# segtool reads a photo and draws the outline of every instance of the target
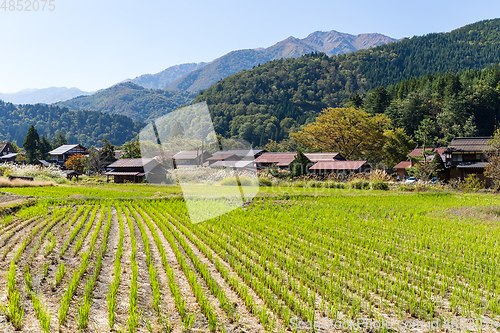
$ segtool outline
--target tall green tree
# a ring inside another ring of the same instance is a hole
[[[63,131],[57,131],[52,138],[52,147],[56,148],[61,146],[64,145],[68,144],[68,140],[66,136]]]
[[[291,163],[290,168],[290,173],[291,177],[296,177],[308,174],[310,160],[307,158],[301,150],[298,150],[297,154],[293,162]]]
[[[135,158],[141,158],[140,142],[136,141],[131,141],[126,143],[122,146],[122,158],[126,158],[130,159]]]
[[[36,129],[33,124],[32,124],[28,130],[28,132],[23,143],[23,147],[26,153],[27,161],[27,163],[31,164],[37,161],[37,159],[39,155],[39,143],[40,139]]]
[[[99,153],[103,158],[106,164],[109,164],[115,161],[116,161],[115,154],[115,146],[111,144],[108,140],[104,138],[101,142],[103,146]]]
[[[50,141],[46,135],[44,134],[43,134],[40,139],[39,144],[39,155],[40,159],[45,159],[45,154],[52,150],[52,145]]]

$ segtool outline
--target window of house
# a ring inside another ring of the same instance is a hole
[[[462,155],[455,154],[453,155],[452,156],[452,161],[457,162],[461,162],[462,160]]]

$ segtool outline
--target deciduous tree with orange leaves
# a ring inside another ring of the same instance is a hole
[[[64,164],[68,170],[74,170],[79,172],[83,172],[84,167],[83,166],[82,160],[84,157],[84,155],[82,154],[77,154],[70,156],[66,162]]]

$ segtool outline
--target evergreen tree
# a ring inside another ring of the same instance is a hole
[[[290,168],[290,172],[291,177],[296,177],[301,176],[308,173],[310,160],[307,158],[301,150],[298,150],[297,154],[293,162],[291,163]]]
[[[106,164],[109,164],[115,161],[116,161],[115,154],[115,146],[112,145],[107,139],[103,139],[101,142],[103,145],[102,149],[99,152]]]
[[[43,134],[39,142],[39,155],[40,159],[45,159],[45,154],[52,150],[52,146],[50,141],[46,135],[44,134]]]
[[[27,161],[27,163],[31,164],[37,161],[37,158],[39,154],[39,140],[40,142],[39,136],[36,129],[33,124],[32,124],[28,130],[28,132],[23,143],[23,147],[26,153]]]
[[[57,131],[52,138],[52,147],[54,147],[54,149],[60,147],[60,146],[68,144],[68,141],[63,131]]]

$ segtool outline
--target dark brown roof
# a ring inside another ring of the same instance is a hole
[[[367,161],[321,161],[314,164],[311,168],[310,166],[310,170],[357,170],[367,163]]]
[[[125,168],[138,167],[142,167],[154,161],[158,163],[157,161],[151,158],[139,159],[141,158],[137,159],[120,159],[108,165],[108,168]]]
[[[8,142],[0,142],[0,152],[2,152],[5,148],[7,146]]]
[[[455,138],[451,141],[446,150],[451,152],[455,151],[462,152],[483,152],[489,149],[489,145],[488,143],[491,139],[491,137],[462,137],[460,138]]]
[[[412,166],[411,161],[403,161],[399,163],[392,169],[406,169],[411,167]]]
[[[2,152],[6,149],[4,148],[10,147],[9,151],[10,150],[12,149],[12,153],[14,153],[14,151],[12,145],[11,146],[10,142],[0,142],[0,152]]]
[[[139,172],[122,172],[108,171],[110,172],[106,172],[105,175],[118,176],[135,176],[139,175]]]
[[[275,164],[278,166],[288,166],[293,162],[295,158],[297,153],[295,152],[290,152],[286,153],[264,153],[255,160],[256,163],[263,163],[268,164],[270,163]]]

